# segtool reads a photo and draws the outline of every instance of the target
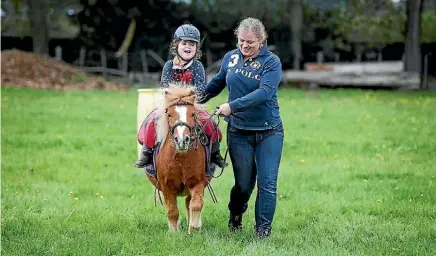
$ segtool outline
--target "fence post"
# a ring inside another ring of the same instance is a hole
[[[322,51],[318,51],[317,54],[317,63],[319,64],[323,63],[324,59],[324,56]]]
[[[335,61],[335,62],[339,62],[340,60],[340,54],[337,52],[334,53]]]
[[[356,55],[356,62],[360,63],[362,59],[362,53],[360,52],[359,51]]]
[[[122,69],[125,75],[126,80],[127,84],[129,82],[128,73],[128,53],[126,52],[123,56],[123,69]]]
[[[59,61],[62,61],[62,48],[60,46],[56,46],[55,51],[55,59]]]
[[[140,52],[142,68],[142,77],[143,75],[142,82],[145,83],[143,82],[148,81],[148,66],[147,55],[145,50],[141,50]]]
[[[422,82],[423,89],[428,89],[428,60],[429,54],[427,53],[424,57],[424,68],[423,72],[424,70],[423,79],[423,84]]]
[[[107,61],[106,52],[103,48],[100,52],[101,56],[101,62],[103,75],[106,80],[107,78]]]
[[[146,75],[148,72],[148,64],[147,59],[146,52],[145,50],[141,50],[140,54],[141,58],[142,68],[144,74]]]
[[[381,62],[382,62],[383,58],[382,56],[382,52],[380,51],[378,55],[378,61]]]
[[[79,61],[79,65],[82,69],[83,68],[85,63],[86,49],[83,47],[81,47],[80,52]]]
[[[121,56],[117,58],[117,69],[119,70],[123,70],[123,62],[122,64],[123,60],[121,57]]]

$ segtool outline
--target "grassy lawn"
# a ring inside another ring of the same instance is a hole
[[[111,92],[55,92],[1,87],[1,235],[2,255],[266,255],[436,255],[436,94],[378,91],[338,90],[321,90],[316,97],[308,96],[303,90],[281,89],[279,94],[282,116],[285,128],[285,144],[279,177],[278,202],[273,228],[273,234],[268,240],[257,240],[253,235],[254,216],[253,197],[248,211],[244,217],[244,232],[235,234],[227,232],[228,198],[233,178],[230,166],[213,184],[219,203],[215,205],[207,193],[203,217],[203,229],[189,236],[184,221],[181,233],[167,233],[166,209],[159,204],[154,208],[153,189],[141,170],[132,166],[137,157],[136,138],[136,92],[119,93]],[[222,95],[207,106],[210,111],[226,98]],[[180,197],[182,219],[186,220],[183,201]]]

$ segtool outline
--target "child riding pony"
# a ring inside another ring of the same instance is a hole
[[[181,26],[175,31],[170,48],[170,52],[175,55],[174,59],[167,61],[163,69],[161,80],[162,87],[168,87],[168,83],[175,82],[186,84],[191,84],[195,85],[195,91],[197,95],[201,95],[203,91],[205,82],[205,73],[203,65],[197,60],[201,57],[200,44],[200,33],[197,28],[192,25],[186,24]],[[156,146],[159,142],[156,138],[156,120],[160,117],[155,108],[147,117],[142,124],[138,133],[138,142],[143,145],[141,152],[140,159],[135,163],[135,167],[141,168],[153,166],[153,153]],[[220,153],[220,148],[219,144],[222,139],[222,133],[213,121],[210,118],[208,111],[202,110],[197,112],[198,121],[202,123],[205,132],[208,136],[211,147],[211,162],[222,168],[227,165]]]

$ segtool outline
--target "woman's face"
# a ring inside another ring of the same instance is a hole
[[[244,56],[245,57],[253,57],[257,55],[259,53],[260,49],[261,42],[259,39],[251,30],[241,29],[238,33],[237,38],[238,36],[238,47]]]
[[[196,53],[197,49],[197,43],[193,41],[183,40],[182,39],[178,45],[178,54],[185,60],[189,60],[193,59]]]

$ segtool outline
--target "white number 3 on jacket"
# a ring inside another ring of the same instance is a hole
[[[228,68],[234,67],[237,63],[239,58],[239,55],[238,54],[234,54],[230,56],[231,60],[228,65]]]

